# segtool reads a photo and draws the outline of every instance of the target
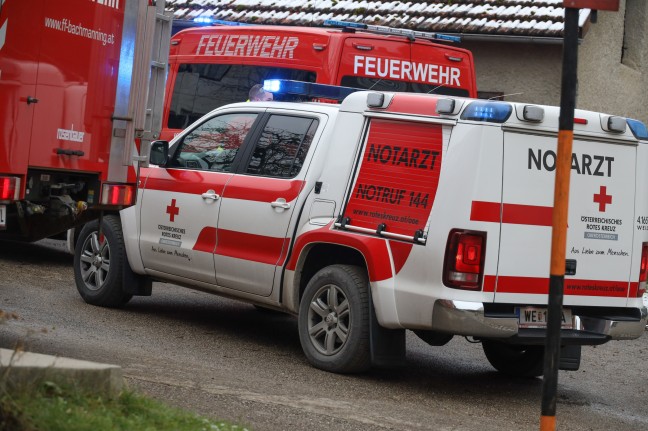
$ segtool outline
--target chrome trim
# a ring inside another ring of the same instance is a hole
[[[518,332],[518,319],[506,317],[499,318],[484,316],[483,303],[449,300],[437,300],[434,305],[432,317],[432,330],[467,336],[501,338],[515,336]],[[636,339],[644,333],[648,319],[648,311],[646,307],[641,307],[641,318],[637,321],[620,321],[573,315],[574,330],[604,335],[613,340],[623,340]]]

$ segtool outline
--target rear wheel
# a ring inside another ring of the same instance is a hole
[[[371,366],[369,340],[369,313],[368,278],[365,271],[360,267],[345,265],[333,265],[324,268],[315,274],[306,287],[300,305],[298,322],[301,345],[308,360],[316,367],[330,372],[343,373],[363,372]]]
[[[513,345],[491,340],[482,340],[482,346],[485,354],[489,362],[495,369],[504,374],[515,377],[535,377],[543,374],[544,358],[544,346],[532,345]]]
[[[102,236],[100,237],[97,221],[86,224],[80,232],[75,251],[74,262],[75,282],[81,297],[89,304],[106,307],[119,307],[124,305],[132,298],[132,294],[123,291],[123,277],[124,265],[128,265],[126,257],[121,223],[118,216],[109,215],[103,217],[102,230]]]

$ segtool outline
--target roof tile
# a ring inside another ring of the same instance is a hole
[[[425,31],[466,34],[484,34],[545,37],[562,37],[564,11],[562,0],[460,0],[426,1],[340,0],[167,0],[167,8],[173,12],[175,19],[186,20],[203,17],[259,24],[271,24],[321,26],[326,19],[351,21],[377,25],[397,26]],[[580,12],[586,15],[591,11],[585,9]]]

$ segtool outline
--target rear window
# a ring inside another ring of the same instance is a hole
[[[229,64],[180,64],[173,90],[167,127],[173,129],[183,129],[203,115],[218,107],[231,103],[247,101],[250,88],[256,84],[262,83],[266,79],[285,79],[312,82],[316,81],[316,72],[285,68]]]
[[[446,87],[442,85],[435,85],[413,82],[392,80],[377,78],[371,78],[356,76],[344,76],[341,81],[342,86],[364,89],[369,89],[378,91],[397,92],[423,93],[430,94],[437,94],[462,97],[469,97],[468,90],[460,88]]]

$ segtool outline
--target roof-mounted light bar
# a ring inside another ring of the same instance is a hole
[[[322,84],[307,82],[289,80],[276,79],[264,80],[263,89],[272,93],[295,95],[310,98],[321,98],[341,101],[350,94],[359,91],[363,91],[363,89]]]
[[[435,33],[418,31],[407,29],[402,29],[376,25],[371,25],[362,23],[333,20],[324,20],[324,26],[333,27],[352,30],[357,29],[379,34],[398,35],[407,37],[411,40],[418,38],[434,40],[439,40],[451,42],[461,42],[461,37]]]
[[[191,20],[195,23],[199,25],[214,25],[237,26],[252,26],[255,24],[250,24],[248,23],[231,21],[215,19],[211,17],[207,16],[199,16]]]
[[[477,121],[497,123],[504,123],[510,116],[512,112],[512,106],[509,104],[504,102],[484,101],[474,101],[468,105],[461,115],[461,120]]]

